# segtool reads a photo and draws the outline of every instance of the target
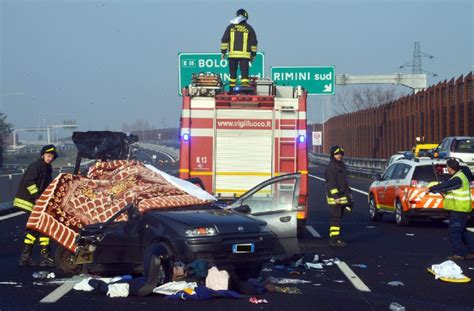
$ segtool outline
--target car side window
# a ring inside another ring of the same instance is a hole
[[[385,172],[382,177],[382,180],[387,180],[391,179],[395,169],[397,165],[400,165],[398,164],[392,164]]]
[[[410,170],[411,167],[409,165],[405,164],[398,164],[396,167],[392,176],[391,179],[400,180],[405,179]]]
[[[242,201],[242,205],[247,205],[251,208],[251,213],[254,214],[287,210],[291,210],[296,209],[299,191],[297,181],[297,179],[288,179],[275,182],[261,189],[249,197]]]

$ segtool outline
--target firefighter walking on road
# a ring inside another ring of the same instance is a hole
[[[427,192],[444,194],[443,209],[450,211],[449,222],[449,239],[451,243],[454,254],[447,259],[453,260],[474,259],[474,234],[467,231],[466,226],[472,210],[470,183],[456,159],[449,159],[447,162],[448,172],[452,177],[448,180],[440,184],[430,187]]]
[[[15,199],[12,205],[31,214],[36,201],[51,182],[52,180],[52,168],[51,164],[58,156],[55,145],[45,145],[41,151],[41,157],[29,165],[20,182]],[[19,262],[19,266],[34,265],[35,263],[32,258],[32,252],[37,239],[41,248],[40,255],[40,266],[54,266],[54,262],[50,255],[49,237],[41,236],[37,231],[27,230],[24,241],[24,247]]]
[[[257,52],[257,37],[253,28],[247,23],[248,17],[247,11],[243,9],[239,9],[236,13],[236,17],[232,20],[230,25],[227,27],[221,40],[221,47],[222,59],[224,59],[228,51],[228,58],[230,77],[230,83],[231,91],[236,86],[237,78],[237,68],[240,67],[241,75],[241,81],[242,85],[249,85],[249,63],[252,62]]]
[[[340,146],[333,146],[330,150],[330,161],[325,170],[325,176],[327,191],[327,201],[331,211],[330,222],[330,246],[344,247],[348,244],[342,240],[340,236],[341,232],[341,224],[344,213],[351,212],[352,208],[352,196],[348,181],[348,176],[346,167],[343,161],[344,151]]]

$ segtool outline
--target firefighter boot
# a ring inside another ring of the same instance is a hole
[[[32,258],[33,244],[25,244],[19,260],[18,263],[21,266],[31,266],[35,265],[35,263]]]
[[[329,243],[330,246],[339,247],[346,247],[347,245],[347,243],[343,241],[340,237],[336,236],[337,237],[331,237]]]
[[[41,248],[40,255],[41,259],[40,260],[39,266],[44,267],[53,267],[55,266],[54,261],[50,256],[50,250],[49,246],[42,246]]]

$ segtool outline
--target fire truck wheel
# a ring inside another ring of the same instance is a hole
[[[372,221],[379,221],[383,218],[383,214],[379,212],[377,206],[374,196],[371,194],[370,193],[369,208],[369,219]]]
[[[396,200],[395,209],[395,220],[397,225],[400,226],[406,226],[410,224],[410,220],[408,216],[404,213],[402,205],[399,199]]]

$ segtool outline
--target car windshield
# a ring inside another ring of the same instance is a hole
[[[453,144],[452,149],[453,152],[464,153],[474,153],[474,138],[472,139],[456,139]]]
[[[435,165],[428,164],[430,165],[416,166],[412,179],[413,181],[417,181],[419,185],[420,184],[435,182],[439,181],[440,182],[448,180],[450,177],[447,170],[447,166],[444,164],[433,164]]]

